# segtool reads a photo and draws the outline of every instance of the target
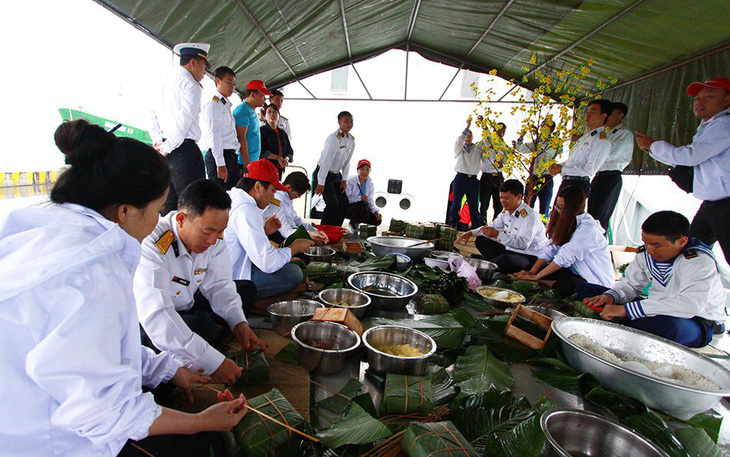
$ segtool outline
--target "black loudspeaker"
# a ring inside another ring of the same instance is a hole
[[[402,180],[393,179],[389,179],[388,181],[387,192],[391,194],[400,194],[402,191]]]

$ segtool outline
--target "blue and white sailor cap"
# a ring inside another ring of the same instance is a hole
[[[173,49],[174,53],[180,56],[188,56],[199,57],[205,59],[208,63],[208,54],[210,47],[210,43],[181,43],[176,45]]]

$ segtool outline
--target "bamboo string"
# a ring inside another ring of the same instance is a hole
[[[130,441],[130,445],[147,456],[150,457],[156,457],[154,456],[156,455],[152,454],[133,442]]]
[[[348,397],[340,392],[327,386],[315,381],[310,378],[309,382],[313,384],[337,395],[349,401],[353,401],[353,399]],[[278,367],[278,369],[298,378],[302,379],[306,378],[304,376],[288,370],[282,367]]]
[[[295,428],[283,423],[272,417],[258,410],[249,404],[246,404],[245,407],[263,417],[270,420],[275,423],[291,431],[311,440],[315,442],[319,442],[319,440],[305,433],[300,431]],[[215,392],[223,394],[223,392],[211,386],[205,385],[201,385]]]

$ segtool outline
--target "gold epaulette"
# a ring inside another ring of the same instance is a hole
[[[168,230],[160,236],[156,242],[154,243],[158,250],[164,255],[168,250],[174,240],[174,235],[172,231]]]

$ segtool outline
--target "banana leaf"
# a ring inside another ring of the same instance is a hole
[[[483,313],[495,313],[501,311],[501,310],[490,304],[481,296],[470,291],[464,292],[464,298],[467,304],[473,309],[478,312]]]
[[[464,355],[457,357],[454,367],[453,379],[455,384],[460,387],[462,393],[473,394],[495,389],[502,391],[507,391],[511,389],[514,382],[510,365],[497,359],[494,353],[484,346],[471,346],[466,349]]]
[[[574,311],[577,316],[583,316],[589,318],[601,320],[600,312],[586,305],[583,302],[575,300],[577,301],[571,301],[570,304],[573,308]]]
[[[713,441],[717,443],[723,419],[722,415],[713,410],[707,412],[698,414],[685,422],[689,425],[701,428],[705,430]]]
[[[337,448],[345,445],[354,444],[365,444],[389,437],[392,433],[383,423],[373,417],[357,404],[353,402],[349,411],[345,417],[327,429],[317,432],[317,438],[326,446],[332,448]]]
[[[337,274],[337,267],[331,263],[325,262],[310,262],[307,264],[306,271],[307,276],[313,281],[317,281],[324,278],[335,277]]]
[[[312,240],[312,239],[305,227],[301,225],[288,237],[286,238],[282,244],[282,247],[287,247],[291,245],[295,241],[298,239],[303,239]]]
[[[411,319],[398,319],[374,317],[365,319],[362,323],[366,329],[382,325],[394,325],[407,327],[419,330],[429,335],[436,343],[439,349],[449,349],[461,346],[467,332],[460,323],[456,321],[452,314],[455,310],[450,311],[452,312],[436,315],[428,316],[422,319],[415,320]]]
[[[296,347],[293,342],[291,342],[282,348],[275,356],[278,360],[283,362],[295,365],[299,364],[298,363],[298,359],[296,353]]]
[[[349,264],[348,266],[353,267],[357,271],[362,271],[383,270],[387,269],[391,267],[395,261],[395,258],[392,256],[374,256],[367,259],[361,262],[354,262]]]
[[[453,457],[478,457],[480,455],[469,443],[466,439],[450,421],[427,423],[412,422],[406,430],[401,446],[403,452],[410,457],[440,457],[444,456]]]
[[[248,457],[264,457],[280,448],[298,436],[284,427],[253,412],[248,412],[233,429],[234,435],[241,448]],[[305,422],[301,415],[297,412],[283,395],[276,388],[271,391],[256,397],[248,399],[248,403],[257,410],[292,427],[300,430],[305,427]]]
[[[261,349],[249,352],[242,352],[240,351],[224,354],[242,368],[242,374],[235,385],[239,387],[254,385],[268,382],[270,378],[270,367],[265,355]]]
[[[425,415],[431,413],[434,407],[433,400],[433,395],[430,376],[422,377],[390,373],[387,373],[386,380],[381,405],[384,413],[392,415],[401,415],[418,414]]]
[[[364,385],[355,378],[350,378],[343,388],[336,394],[334,394],[316,403],[317,407],[324,409],[337,415],[343,414],[350,404],[352,400]]]
[[[535,367],[532,372],[533,376],[549,384],[554,387],[577,396],[582,396],[599,385],[593,376],[587,373],[580,374],[571,367],[561,360],[550,358],[535,360],[540,364],[549,365],[545,368],[541,367]]]
[[[721,457],[725,455],[704,429],[692,427],[678,429],[676,434],[686,451],[693,457]]]
[[[628,427],[634,430],[653,442],[663,450],[671,457],[689,457],[689,454],[684,449],[682,444],[679,440],[671,431],[667,423],[658,415],[652,411],[648,411],[643,413],[624,418],[621,422]]]
[[[456,393],[453,380],[444,367],[431,363],[428,369],[431,380],[431,383],[433,395],[433,402],[436,407],[446,403],[457,394]]]

